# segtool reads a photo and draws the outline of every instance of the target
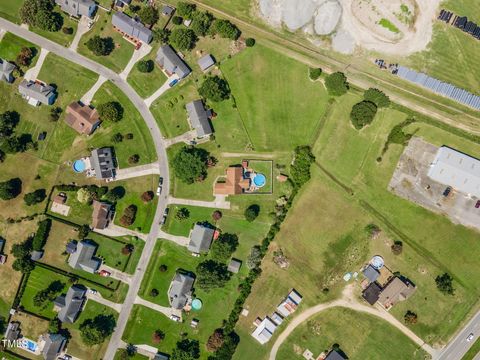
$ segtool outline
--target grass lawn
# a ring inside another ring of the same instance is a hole
[[[8,31],[0,42],[0,58],[4,59],[11,62],[16,62],[16,59],[22,48],[25,47],[30,48],[35,55],[31,62],[30,67],[34,66],[37,60],[36,54],[38,54],[39,50],[35,45],[22,38],[10,33]],[[7,4],[12,4],[15,2],[11,1],[0,5],[0,7]]]
[[[23,3],[21,0],[11,0],[7,1],[2,1],[0,4],[0,17],[2,17],[10,21],[15,23],[20,24],[20,22],[19,11]]]
[[[46,333],[48,329],[49,322],[41,318],[19,311],[18,311],[12,316],[11,321],[17,321],[21,323],[22,334],[27,338],[31,339],[35,341],[39,338],[39,336]]]
[[[259,174],[263,174],[266,178],[265,185],[257,190],[261,193],[269,193],[273,192],[273,162],[268,160],[249,160],[249,168],[252,168],[255,172]]]
[[[73,20],[66,14],[61,11],[59,7],[56,7],[54,10],[59,14],[60,14],[63,19],[63,23],[62,27],[68,27],[73,28],[73,34],[66,34],[60,29],[59,31],[53,32],[48,31],[40,29],[35,27],[31,27],[31,30],[39,35],[59,44],[65,47],[69,46],[73,40],[78,26],[78,22]]]
[[[163,228],[164,231],[173,235],[188,236],[190,231],[193,227],[195,223],[207,221],[213,224],[214,222],[211,217],[212,213],[215,209],[211,209],[202,207],[187,206],[179,205],[171,205],[169,214],[166,222]],[[182,208],[186,208],[189,212],[189,218],[182,220],[178,220],[175,216],[177,211]]]
[[[129,359],[134,360],[147,360],[150,359],[146,356],[142,355],[138,353],[136,353],[131,357],[129,357]],[[117,350],[116,354],[115,355],[114,360],[122,360],[122,354],[121,350]]]
[[[335,308],[327,310],[316,315],[296,328],[280,348],[277,356],[277,360],[286,360],[303,359],[302,355],[294,351],[295,347],[300,347],[302,352],[307,349],[313,352],[314,356],[318,356],[323,351],[330,349],[335,343],[340,345],[340,349],[352,360],[359,359],[383,359],[388,352],[388,358],[402,360],[424,359],[427,354],[422,350],[405,335],[385,321],[370,315],[342,308]]]
[[[123,38],[119,33],[114,30],[111,21],[113,12],[108,13],[100,9],[98,12],[99,17],[97,21],[90,31],[83,35],[79,42],[78,51],[81,54],[88,57],[97,62],[119,73],[123,70],[128,63],[134,51],[134,46]],[[111,37],[115,43],[115,47],[112,53],[107,56],[96,56],[86,47],[86,41],[96,35],[103,37]]]
[[[229,83],[239,111],[255,150],[260,151],[283,150],[291,150],[297,145],[309,143],[321,118],[326,107],[328,96],[324,87],[319,82],[311,82],[308,78],[308,67],[279,53],[259,45],[245,50],[231,59],[222,63],[221,68]]]
[[[472,346],[467,353],[463,356],[461,360],[473,360],[475,357],[480,351],[480,339],[477,339],[477,340]]]
[[[52,201],[48,204],[48,208],[47,213],[58,218],[64,219],[79,225],[87,224],[91,224],[92,217],[93,207],[87,204],[81,203],[77,200],[77,191],[62,191],[67,197],[66,205],[71,207],[68,216],[64,216],[60,214],[52,212],[51,210]],[[61,191],[55,190],[52,194],[52,198],[60,192]]]

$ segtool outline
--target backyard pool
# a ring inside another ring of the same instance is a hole
[[[86,163],[82,160],[76,160],[73,164],[73,170],[78,173],[84,172],[86,167],[85,164]]]
[[[265,175],[261,174],[262,173],[258,173],[254,175],[253,182],[256,187],[260,188],[264,186],[266,182],[266,179]]]
[[[193,300],[191,305],[193,310],[198,311],[202,308],[203,305],[201,300],[199,299],[195,299]]]
[[[26,351],[27,350],[32,352],[36,352],[38,346],[37,343],[31,340],[27,339],[24,338],[23,340],[23,344],[22,344]]]

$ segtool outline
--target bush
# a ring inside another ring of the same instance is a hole
[[[172,164],[175,176],[180,180],[188,184],[190,184],[198,180],[203,180],[207,174],[207,167],[206,162],[209,154],[204,150],[199,148],[185,146],[173,157]]]
[[[151,6],[144,6],[137,14],[142,23],[146,24],[151,25],[155,24],[158,20],[159,16],[158,11],[155,7]]]
[[[320,68],[309,68],[309,76],[311,80],[316,80],[320,77],[322,73],[322,69]]]
[[[200,87],[198,91],[201,96],[205,98],[215,102],[219,102],[229,98],[230,94],[230,89],[227,82],[223,79],[215,75],[216,76],[211,76],[207,77]]]
[[[409,310],[408,310],[404,316],[404,320],[406,324],[408,324],[412,325],[417,323],[418,319],[417,314]]]
[[[115,101],[111,101],[106,103],[100,104],[97,108],[97,110],[101,119],[105,121],[117,122],[121,120],[123,118],[124,110],[121,104]]]
[[[353,106],[350,114],[350,118],[352,123],[357,130],[361,129],[372,122],[376,114],[377,110],[377,106],[373,103],[365,100],[358,103]]]
[[[249,269],[253,269],[257,268],[260,264],[262,260],[263,255],[261,250],[259,246],[258,245],[252,247],[249,255],[247,261],[247,266]]]
[[[161,272],[166,272],[168,268],[165,264],[161,264],[163,265],[160,265],[159,270]]]
[[[114,203],[118,200],[124,197],[126,192],[124,187],[120,186],[116,186],[105,194],[103,198],[107,201],[113,203]]]
[[[327,76],[325,81],[325,85],[330,95],[335,96],[339,96],[343,95],[348,91],[349,87],[346,76],[342,73],[340,72],[336,72]]]
[[[397,241],[393,242],[395,243],[391,246],[392,253],[395,255],[400,255],[402,253],[403,249],[403,244],[402,242],[397,240]]]
[[[128,163],[132,165],[135,164],[137,164],[139,162],[140,158],[138,154],[135,154],[131,155],[128,159]]]
[[[137,68],[140,72],[145,73],[149,73],[153,71],[154,67],[154,62],[151,60],[142,60],[137,63]]]
[[[39,223],[37,231],[34,236],[32,242],[32,249],[36,251],[41,251],[43,248],[48,238],[51,227],[52,222],[51,219],[47,218]]]
[[[13,270],[21,272],[25,274],[30,273],[35,267],[35,265],[33,261],[28,258],[18,258],[17,260],[16,258],[12,265]]]
[[[62,29],[63,33],[66,33],[64,34],[70,35],[74,33],[74,29],[71,27],[63,27]]]
[[[198,11],[193,14],[193,17],[192,22],[190,27],[197,36],[204,36],[208,33],[214,18],[213,15],[208,12],[204,12]]]
[[[196,5],[191,3],[185,2],[179,2],[177,5],[177,11],[178,15],[183,17],[187,19],[192,19],[193,15],[196,10]]]
[[[211,254],[214,259],[220,262],[226,262],[236,250],[239,244],[238,239],[238,235],[234,234],[225,233],[220,235],[217,240],[214,241],[211,248]]]
[[[220,328],[215,330],[213,334],[209,337],[206,345],[207,351],[213,352],[217,350],[223,345],[224,341],[224,337],[223,330]]]
[[[154,288],[154,290],[153,288],[150,292],[150,296],[155,297],[159,295],[159,291],[158,290]]]
[[[22,47],[22,48],[16,59],[16,63],[20,65],[21,66],[29,66],[33,57],[34,57],[34,54],[31,48],[26,47]]]
[[[212,218],[214,221],[218,221],[222,218],[222,214],[221,211],[217,210],[215,210],[212,214]]]
[[[197,276],[196,283],[199,289],[208,290],[215,288],[219,288],[224,287],[225,283],[229,280],[231,275],[228,271],[226,265],[212,260],[205,260],[198,265],[196,269],[196,274]]]
[[[136,215],[137,210],[136,206],[132,204],[133,205],[130,205],[125,209],[123,214],[121,218],[120,219],[120,224],[126,227],[130,226],[134,223]]]
[[[190,212],[187,208],[183,207],[176,211],[175,217],[177,220],[182,221],[188,219],[190,216]]]
[[[212,27],[212,33],[217,33],[220,37],[229,39],[233,40],[237,40],[240,36],[241,35],[241,31],[233,24],[229,21],[224,19],[217,19],[213,22]]]
[[[166,44],[168,43],[171,32],[169,29],[157,29],[159,28],[155,29],[152,32],[153,41],[158,42],[162,44]]]
[[[116,134],[112,135],[112,138],[111,139],[113,143],[118,143],[122,142],[124,137],[123,136],[121,133],[115,133]]]
[[[81,324],[79,328],[81,335],[82,340],[84,344],[90,346],[100,344],[104,342],[113,332],[116,326],[116,322],[114,316],[110,315],[97,315],[95,318],[86,320]]]
[[[196,340],[185,339],[178,342],[177,343],[175,348],[172,353],[171,360],[191,360],[200,358],[200,353],[199,342]]]
[[[297,187],[301,187],[304,184],[311,178],[310,169],[311,164],[315,161],[315,158],[311,151],[311,148],[308,146],[298,146],[295,150],[295,155],[293,163],[291,167],[291,176],[293,181]]]
[[[183,22],[183,18],[179,16],[173,16],[172,21],[173,24],[176,25],[181,25]]]
[[[95,35],[86,42],[87,47],[94,55],[99,56],[108,56],[113,50],[115,45],[113,39],[110,37],[103,38],[97,35]]]
[[[245,42],[246,46],[248,47],[252,47],[254,46],[256,42],[254,38],[247,38]]]
[[[77,191],[77,199],[80,203],[85,204],[89,204],[91,203],[93,199],[93,195],[91,191],[86,188],[82,188]]]
[[[378,108],[387,107],[390,105],[390,101],[389,97],[380,90],[374,88],[370,88],[364,92],[364,100],[369,101],[375,104]]]
[[[154,193],[151,191],[145,191],[141,196],[141,200],[145,203],[151,202],[152,201],[154,197]]]
[[[84,224],[80,226],[79,225],[78,232],[78,238],[82,240],[86,238],[88,235],[90,231],[90,227],[88,224]]]
[[[438,290],[444,294],[449,295],[454,295],[453,279],[450,274],[446,273],[442,275],[437,276],[435,280]]]
[[[169,41],[171,42],[173,46],[180,50],[184,51],[188,51],[194,48],[197,38],[197,37],[192,29],[178,28],[172,31],[169,37]]]
[[[60,117],[62,110],[60,107],[52,107],[50,110],[49,116],[51,121],[58,121]]]
[[[372,223],[371,223],[367,225],[366,225],[364,229],[365,232],[368,237],[372,239],[376,237],[381,231],[381,229],[376,224]]]
[[[154,334],[153,332],[152,340],[154,343],[158,343],[164,339],[165,337],[165,333],[163,331],[159,330],[155,330]]]
[[[40,203],[44,201],[47,195],[45,189],[38,189],[30,193],[25,194],[24,197],[24,201],[27,206],[31,206]]]
[[[22,182],[20,178],[13,178],[4,182],[0,182],[0,199],[4,200],[8,200],[12,199],[16,197],[21,193],[22,189]]]

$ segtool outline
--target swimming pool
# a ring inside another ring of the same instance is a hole
[[[191,305],[193,310],[199,311],[202,307],[203,305],[201,300],[199,299],[195,299],[193,300]]]
[[[23,344],[22,344],[25,349],[32,352],[36,352],[38,346],[37,343],[31,340],[27,339],[23,339]]]
[[[261,174],[262,173],[257,173],[253,179],[253,183],[256,184],[254,185],[260,188],[264,186],[266,182],[266,178],[265,175]]]
[[[73,164],[73,170],[78,173],[84,172],[86,167],[85,164],[86,163],[82,160],[76,160]]]

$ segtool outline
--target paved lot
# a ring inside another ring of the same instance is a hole
[[[469,197],[462,193],[453,190],[448,197],[444,197],[443,193],[447,186],[431,180],[427,175],[429,167],[433,160],[438,149],[439,148],[424,141],[420,138],[414,136],[411,140],[401,156],[389,185],[389,190],[402,197],[432,211],[445,215],[454,223],[460,224],[480,230],[480,209],[475,209],[475,204],[478,199]]]

